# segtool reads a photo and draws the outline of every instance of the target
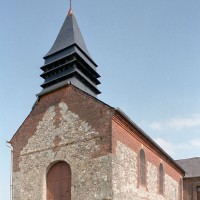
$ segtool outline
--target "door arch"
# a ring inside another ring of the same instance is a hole
[[[69,164],[63,161],[60,161],[52,166],[48,172],[47,175],[47,200],[71,200],[71,170]]]

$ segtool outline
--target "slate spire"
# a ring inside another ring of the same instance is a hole
[[[44,83],[41,85],[43,89],[39,96],[46,93],[63,86],[69,82],[77,87],[82,90],[94,96],[95,96],[101,92],[97,89],[97,85],[100,84],[98,79],[100,76],[96,71],[97,65],[92,59],[89,53],[80,30],[72,9],[70,0],[70,8],[67,16],[53,45],[49,51],[44,58],[45,64],[40,68],[44,71],[41,77],[44,78]]]
[[[73,13],[72,8],[70,8],[67,16],[64,22],[56,39],[52,47],[45,57],[49,56],[53,54],[70,46],[71,45],[75,44],[79,46],[88,56],[90,56],[86,46],[82,35],[78,25],[75,17]]]

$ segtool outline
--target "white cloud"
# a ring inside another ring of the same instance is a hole
[[[190,144],[194,147],[200,148],[200,139],[195,139],[197,140],[192,140],[191,139]]]
[[[187,151],[189,149],[193,148],[191,142],[188,144],[183,144],[185,143],[179,144],[173,144],[161,138],[157,138],[153,140],[166,152],[170,155],[172,156],[176,155],[176,152],[179,151]]]
[[[156,131],[162,130],[162,125],[160,123],[156,122],[155,122],[151,124],[150,123],[150,128],[153,130],[158,130]]]
[[[168,125],[169,127],[179,129],[185,128],[189,128],[193,127],[200,126],[200,116],[198,115],[193,115],[193,116],[185,118],[174,118],[170,120],[169,119]]]
[[[160,138],[156,138],[154,141],[165,151],[169,154],[172,155],[176,154],[175,153],[175,147],[170,143]]]
[[[200,126],[200,114],[194,114],[187,117],[180,117],[172,118],[168,120],[161,122],[154,122],[149,125],[149,126],[152,130],[159,131],[165,129],[172,129],[179,130],[185,128],[191,128]]]

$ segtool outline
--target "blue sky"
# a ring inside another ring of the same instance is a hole
[[[98,65],[98,73],[102,76],[99,88],[103,93],[98,98],[114,107],[119,107],[150,136],[157,142],[175,159],[200,156],[200,60],[199,54],[200,50],[200,0],[170,0],[166,1],[160,0],[139,0],[113,1],[103,0],[99,1],[89,0],[80,1],[74,0],[73,9],[88,48],[93,58]],[[42,81],[40,68],[43,64],[43,57],[51,47],[68,12],[69,2],[65,0],[56,1],[50,0],[36,0],[32,1],[20,0],[0,0],[1,4],[0,9],[0,50],[1,54],[0,64],[2,72],[0,81],[1,89],[0,107],[1,111],[0,118],[0,189],[1,199],[9,200],[9,186],[10,152],[6,145],[6,140],[10,140],[30,111],[36,99],[35,94],[40,93]]]

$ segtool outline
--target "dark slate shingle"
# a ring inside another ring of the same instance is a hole
[[[67,16],[57,37],[52,47],[45,57],[50,56],[50,55],[60,51],[74,44],[78,45],[90,58],[90,55],[86,46],[82,35],[76,20],[74,15],[72,14],[71,14]]]
[[[181,166],[186,172],[186,177],[200,177],[200,157],[194,157],[196,158],[192,158],[186,159],[176,160],[177,164]]]

